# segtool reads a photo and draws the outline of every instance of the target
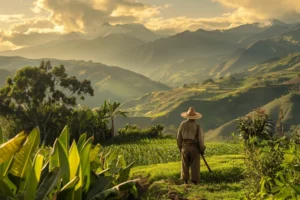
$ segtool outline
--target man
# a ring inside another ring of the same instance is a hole
[[[182,160],[181,169],[181,178],[187,185],[189,178],[189,168],[191,168],[191,177],[192,183],[197,184],[199,183],[200,175],[200,153],[204,154],[205,149],[204,142],[204,137],[203,132],[199,124],[194,120],[202,118],[201,114],[195,111],[194,107],[190,107],[187,112],[181,113],[181,116],[187,119],[181,123],[178,130],[177,139],[177,143],[179,150],[181,154],[181,162]]]

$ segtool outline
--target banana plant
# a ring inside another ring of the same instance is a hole
[[[40,141],[40,134],[37,128],[32,131],[28,136],[22,132],[15,137],[8,141],[4,138],[0,127],[0,198],[13,199],[13,200],[26,199],[47,200],[52,199],[61,200],[92,200],[114,198],[119,198],[125,193],[130,192],[137,196],[137,191],[135,185],[138,180],[128,180],[129,171],[133,163],[127,166],[123,157],[118,155],[114,152],[105,156],[99,156],[99,152],[101,148],[100,144],[92,147],[93,137],[87,138],[87,134],[81,134],[78,144],[74,141],[69,146],[69,129],[67,125],[60,135],[55,141],[53,147],[47,148],[43,147],[39,147]]]

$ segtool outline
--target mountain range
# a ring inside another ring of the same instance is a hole
[[[281,58],[276,58],[254,66],[228,77],[220,77],[204,84],[186,84],[183,86],[166,91],[154,92],[148,93],[141,97],[123,104],[122,109],[129,111],[131,115],[130,122],[144,125],[163,123],[166,127],[179,125],[181,119],[179,114],[192,106],[204,116],[200,123],[206,132],[207,140],[216,140],[228,138],[232,132],[236,132],[237,118],[250,114],[255,108],[262,107],[276,123],[281,107],[286,117],[282,120],[286,132],[291,127],[300,123],[298,117],[300,102],[299,100],[300,86],[298,91],[290,91],[294,84],[300,84],[300,52],[290,54]],[[126,123],[120,119],[120,127]]]
[[[140,24],[117,25],[104,24],[97,37],[93,38],[88,38],[78,33],[70,33],[55,40],[40,45],[27,47],[16,50],[1,52],[0,55],[7,56],[22,56],[30,58],[41,58],[45,57],[63,59],[91,60],[125,68],[147,75],[152,78],[153,72],[158,69],[173,71],[167,77],[163,76],[153,77],[153,79],[164,82],[179,71],[175,68],[180,63],[184,62],[193,65],[197,65],[201,68],[206,67],[211,69],[205,76],[222,76],[233,73],[254,64],[258,64],[263,61],[273,57],[285,55],[299,50],[299,32],[300,26],[296,24],[291,25],[277,20],[271,20],[271,25],[266,26],[262,26],[258,23],[248,24],[242,25],[234,28],[222,30],[213,30],[209,31],[201,29],[193,32],[189,31],[185,31],[171,36],[164,36],[158,35]],[[214,61],[209,63],[203,63],[200,59],[208,59]],[[177,83],[171,80],[171,85]],[[204,81],[200,77],[197,81]]]
[[[281,107],[287,115],[284,121],[286,129],[297,124],[297,114],[299,94],[291,92],[291,83],[300,75],[300,24],[289,24],[276,20],[271,20],[268,26],[263,26],[259,23],[247,24],[224,30],[208,30],[186,31],[173,35],[167,36],[159,35],[140,24],[116,25],[104,24],[101,30],[97,31],[97,35],[89,36],[74,32],[36,46],[31,46],[11,51],[0,52],[0,87],[4,84],[7,76],[12,76],[16,70],[24,66],[36,66],[43,60],[51,60],[53,65],[65,65],[68,73],[82,79],[90,79],[95,90],[95,96],[79,103],[91,107],[97,107],[106,99],[123,102],[121,109],[129,111],[129,119],[118,118],[116,122],[116,128],[123,127],[125,123],[135,123],[143,127],[160,123],[168,127],[180,124],[180,112],[185,111],[188,107],[193,106],[204,116],[200,123],[207,132],[207,139],[214,140],[227,137],[235,128],[237,118],[248,114],[258,107],[263,107],[276,120]]]

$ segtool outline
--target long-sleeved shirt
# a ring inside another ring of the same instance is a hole
[[[179,149],[181,150],[183,144],[183,140],[194,140],[194,141],[199,143],[200,149],[202,151],[205,149],[204,144],[204,133],[202,129],[199,124],[194,121],[189,120],[185,120],[180,124],[177,135],[177,144]],[[196,137],[196,133],[197,135],[199,137]]]

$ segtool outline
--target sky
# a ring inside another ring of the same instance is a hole
[[[246,23],[263,22],[269,19],[278,19],[290,23],[299,22],[300,16],[300,0],[0,0],[0,51],[35,45],[54,39],[59,35],[71,32],[80,32],[89,35],[96,35],[100,32],[104,23],[117,24],[136,23],[140,23],[155,32],[162,34],[173,34],[187,30],[194,31],[201,28],[206,30],[231,28]]]

